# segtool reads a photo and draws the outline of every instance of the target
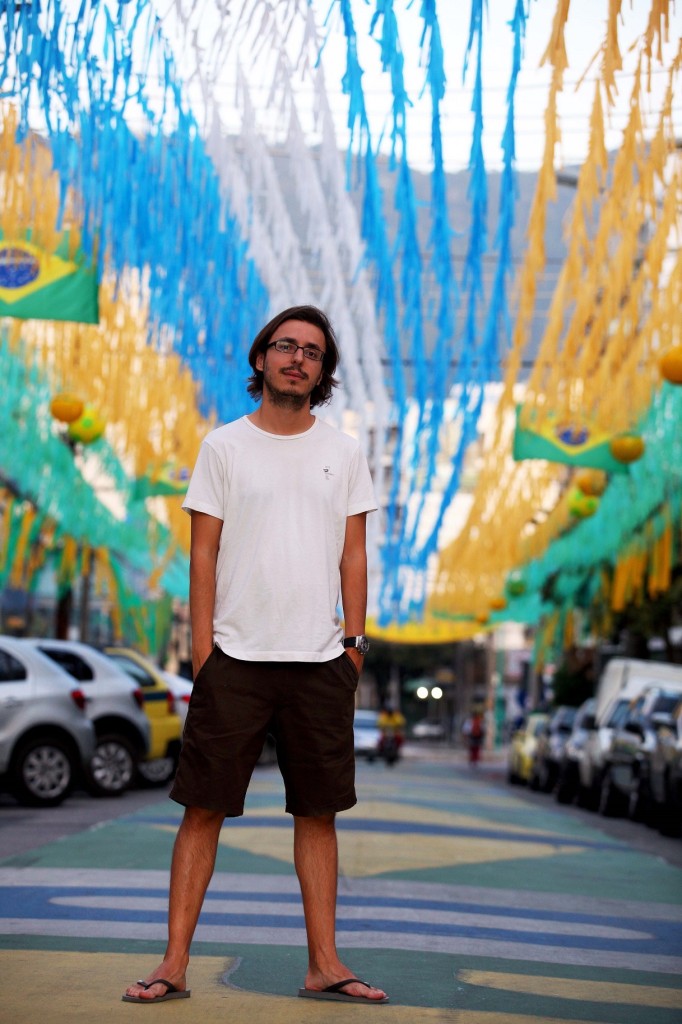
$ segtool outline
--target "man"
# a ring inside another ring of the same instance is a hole
[[[390,704],[384,704],[378,716],[377,725],[381,733],[380,750],[385,757],[389,752],[393,760],[398,757],[400,749],[403,745],[406,721],[401,712]]]
[[[194,687],[185,728],[182,754],[171,797],[186,807],[173,852],[169,905],[169,939],[163,962],[148,978],[129,987],[124,1000],[142,1002],[187,997],[186,976],[190,945],[214,866],[219,834],[225,816],[241,816],[248,784],[268,731],[274,733],[286,794],[286,809],[294,817],[294,861],[302,896],[310,960],[301,996],[369,1003],[386,1002],[385,992],[357,979],[339,959],[334,941],[338,862],[334,814],[355,805],[353,739],[354,696],[367,644],[364,636],[367,586],[365,518],[376,506],[367,464],[357,442],[316,418],[310,410],[331,398],[338,353],[334,332],[325,314],[312,306],[296,306],[276,315],[259,333],[251,346],[248,392],[261,403],[254,413],[212,431],[203,442],[183,507],[191,514],[190,601]],[[346,636],[336,615],[340,591]]]

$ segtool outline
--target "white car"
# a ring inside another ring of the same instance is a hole
[[[144,711],[144,697],[138,685],[109,658],[89,645],[75,641],[40,638],[22,638],[18,643],[43,653],[63,668],[78,683],[86,698],[86,715],[94,724],[96,735],[96,748],[88,766],[87,781],[90,791],[96,796],[113,796],[121,794],[131,785],[135,777],[137,763],[148,754],[150,743],[150,722]]]
[[[354,749],[356,757],[365,757],[370,763],[378,756],[381,739],[381,731],[377,726],[378,712],[373,710],[356,709],[354,717]]]
[[[53,807],[62,802],[85,772],[95,748],[95,730],[85,713],[86,699],[82,689],[59,667],[38,651],[23,646],[16,638],[2,636],[0,640],[0,774],[1,780],[23,805]]]

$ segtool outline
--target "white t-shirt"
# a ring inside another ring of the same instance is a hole
[[[367,461],[357,441],[315,417],[313,427],[298,435],[275,435],[259,429],[245,416],[209,433],[201,446],[183,508],[209,514],[223,521],[217,564],[213,639],[227,655],[247,661],[284,661],[325,662],[341,654],[342,631],[337,612],[340,593],[340,571],[347,517],[377,509]]]

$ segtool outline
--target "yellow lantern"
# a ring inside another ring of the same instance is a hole
[[[492,610],[497,611],[504,610],[507,605],[506,599],[502,596],[491,599],[489,603]]]
[[[676,345],[666,350],[662,355],[659,361],[659,368],[662,375],[668,382],[675,384],[682,384],[682,345]]]
[[[478,613],[475,617],[476,622],[483,625],[489,622],[489,615],[486,613]]]
[[[71,423],[79,419],[83,413],[84,409],[84,402],[75,394],[66,392],[62,392],[54,396],[50,403],[50,411],[53,417],[59,421],[65,423]]]
[[[588,469],[581,469],[575,473],[573,480],[574,484],[584,495],[595,496],[600,496],[604,492],[607,482],[606,474],[602,470]]]
[[[78,419],[68,425],[68,435],[72,440],[86,444],[92,443],[103,435],[105,428],[105,422],[94,407],[88,405]]]
[[[639,435],[633,434],[623,434],[613,438],[609,445],[611,453],[615,459],[625,464],[631,463],[639,459],[644,454],[645,446],[643,439]]]
[[[568,506],[570,514],[575,517],[580,519],[587,518],[595,514],[599,505],[599,498],[593,495],[588,495],[576,488],[570,492],[568,499]]]

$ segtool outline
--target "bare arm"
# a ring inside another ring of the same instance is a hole
[[[340,564],[341,596],[343,609],[345,635],[352,636],[363,634],[365,630],[367,595],[366,515],[362,513],[347,518],[343,553]],[[354,662],[359,672],[362,667],[363,657],[357,650],[349,648],[347,652]]]
[[[190,615],[192,635],[192,661],[194,679],[213,649],[213,620],[215,597],[217,557],[223,521],[217,518],[194,510],[191,517],[190,586]]]

